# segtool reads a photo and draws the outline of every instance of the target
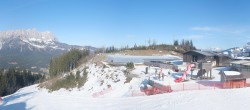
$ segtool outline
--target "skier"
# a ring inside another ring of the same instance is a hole
[[[168,72],[169,77],[171,74],[170,69]]]
[[[162,73],[162,79],[164,82],[164,73]]]
[[[162,69],[161,67],[160,73],[162,77],[162,80],[164,80],[164,72],[163,74]]]
[[[155,78],[157,75],[157,69],[155,67]]]
[[[158,74],[158,80],[160,80],[161,76],[160,71]]]

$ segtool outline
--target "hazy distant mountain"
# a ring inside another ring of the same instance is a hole
[[[231,48],[221,51],[222,53],[236,59],[249,59],[250,46],[250,42],[245,45],[246,46],[241,47],[237,47]]]
[[[213,48],[207,49],[204,51],[209,51],[219,53],[221,53],[235,59],[250,59],[250,52],[249,54],[250,50],[250,42],[249,42],[242,47],[235,47],[224,50],[222,50],[219,48]]]
[[[53,57],[57,56],[67,51],[72,48],[85,49],[89,49],[94,52],[95,48],[94,47],[86,46],[80,46],[70,45],[57,41],[54,35],[50,32],[38,32],[37,30],[33,29],[28,29],[26,30],[16,30],[4,31],[0,31],[0,67],[13,67],[28,68],[33,70],[31,71],[40,71],[41,68],[47,68],[48,66],[49,60]]]
[[[250,42],[248,42],[244,47],[244,48],[246,52],[250,52]]]
[[[207,49],[202,49],[202,51],[217,52],[219,52],[223,50],[220,48],[209,48]]]

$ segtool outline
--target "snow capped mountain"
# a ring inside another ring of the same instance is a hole
[[[86,49],[90,49],[90,51],[94,51],[95,49],[94,47],[90,47],[90,46],[86,47],[82,46],[69,45],[64,43],[60,43],[56,38],[54,34],[50,32],[40,32],[35,29],[29,29],[25,30],[21,29],[22,30],[16,30],[0,31],[0,67],[22,67],[24,68],[39,67],[35,69],[38,71],[42,68],[47,68],[48,66],[49,60],[53,57],[57,56],[71,49],[71,48]]]
[[[55,36],[54,37],[53,33],[49,32],[39,32],[35,29],[29,29],[25,30],[12,30],[4,31],[0,31],[0,40],[3,40],[7,38],[16,38],[16,37],[20,38],[24,40],[28,40],[28,39],[32,40],[43,41],[56,41]]]
[[[250,53],[249,55],[250,51],[250,42],[245,45],[246,46],[240,47],[236,47],[221,51],[222,54],[227,55],[233,58],[238,59],[249,59],[250,57]]]
[[[218,53],[229,56],[230,57],[234,59],[250,59],[250,42],[246,43],[244,46],[240,47],[235,47],[224,50],[223,50],[220,48],[211,48],[205,49],[202,51],[206,51]]]
[[[213,48],[203,49],[201,50],[204,51],[215,52],[219,52],[223,50],[222,49],[217,47]]]
[[[244,47],[244,52],[250,52],[250,42],[248,42]]]
[[[49,32],[39,32],[35,29],[29,29],[25,30],[19,30],[1,31],[0,34],[0,46],[2,50],[3,46],[11,48],[15,48],[19,47],[21,51],[25,45],[29,50],[39,49],[58,49],[63,50],[68,49],[71,47],[69,46],[60,44],[56,39],[53,33]]]

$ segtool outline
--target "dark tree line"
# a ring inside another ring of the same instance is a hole
[[[19,89],[23,87],[28,86],[41,81],[44,79],[44,76],[40,74],[32,74],[31,71],[27,71],[26,69],[20,70],[22,69],[16,69],[10,68],[12,69],[1,69],[0,72],[0,95],[3,96],[11,94],[15,92]]]
[[[109,46],[111,47],[108,47],[105,49],[105,53],[108,53],[117,52],[121,50],[113,46]]]
[[[134,44],[134,46],[129,49],[131,50],[147,50],[149,48],[147,46]]]
[[[73,69],[77,67],[78,67],[79,61],[83,58],[87,57],[89,54],[89,50],[83,50],[75,49],[71,49],[70,51],[65,53],[59,57],[58,57],[51,59],[49,67],[49,71],[50,77],[59,76],[57,75],[62,75],[62,73],[71,71]]]
[[[109,53],[118,52],[126,50],[160,50],[175,51],[179,53],[181,53],[192,50],[196,50],[196,47],[194,45],[192,40],[184,40],[184,39],[180,41],[176,40],[174,40],[173,44],[157,44],[155,40],[151,41],[151,39],[148,40],[148,45],[140,45],[134,44],[134,46],[130,47],[128,45],[124,46],[120,47],[122,48],[117,48],[113,46],[101,48],[96,51],[96,53]]]
[[[191,40],[185,40],[183,39],[180,43],[178,40],[174,40],[174,41],[173,45],[176,46],[180,47],[186,51],[195,50],[196,50],[196,48],[193,44],[193,41]]]
[[[129,47],[128,45],[120,47],[121,48],[117,48],[113,46],[112,46],[105,48],[105,52],[104,50],[103,52],[107,53],[120,52],[118,51],[129,50],[144,50],[148,49],[147,46],[139,45],[138,47],[135,43],[134,47]],[[101,52],[103,51],[99,50],[99,52]]]

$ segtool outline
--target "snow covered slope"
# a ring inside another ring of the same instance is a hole
[[[248,43],[242,47],[236,47],[221,51],[222,53],[236,59],[250,59],[250,54],[249,56],[250,48],[250,42]]]
[[[156,95],[152,96],[136,97],[109,98],[96,98],[86,97],[82,96],[80,92],[75,92],[67,94],[53,93],[49,93],[44,90],[39,90],[36,86],[38,85],[34,85],[22,89],[15,93],[9,96],[4,97],[4,103],[0,106],[0,110],[103,110],[101,109],[110,110],[171,110],[217,110],[247,110],[250,106],[250,98],[249,91],[250,93],[250,88],[235,89],[217,90],[191,91],[183,92],[178,92],[167,94]]]
[[[125,79],[123,74],[119,74],[124,70],[124,67],[109,67],[103,68],[99,66],[93,65],[89,65],[88,71],[91,71],[88,76],[89,80],[84,87],[79,89],[75,88],[70,91],[63,89],[50,93],[46,89],[42,89],[37,87],[39,85],[34,85],[20,89],[20,90],[13,94],[5,97],[3,97],[4,102],[0,106],[0,110],[104,110],[102,109],[109,110],[185,110],[237,110],[247,110],[250,106],[250,98],[249,91],[250,93],[250,88],[232,89],[198,90],[187,91],[177,92],[147,96],[140,96],[132,97],[128,95],[131,91],[139,89],[142,79],[147,77],[140,73],[146,68],[144,66],[140,66],[132,72],[139,75],[142,77],[134,78],[128,83],[124,83]],[[107,84],[112,85],[112,90],[106,91]],[[92,95],[98,92],[100,92],[100,94],[96,96]],[[105,79],[102,85],[99,84]],[[106,78],[107,75],[110,78]],[[218,80],[216,77],[214,80]],[[105,91],[107,92],[101,92],[99,91]],[[220,71],[217,70],[216,73]],[[152,69],[150,72],[155,69]]]
[[[109,110],[202,110],[247,110],[250,106],[250,88],[230,89],[220,89],[198,90],[183,91],[147,96],[134,96],[130,94],[134,91],[139,91],[144,79],[147,79],[152,76],[151,80],[158,80],[158,83],[167,83],[174,87],[175,84],[173,75],[174,76],[180,74],[172,72],[172,76],[169,76],[162,80],[155,79],[154,70],[160,68],[152,67],[148,70],[149,74],[145,75],[144,73],[146,66],[142,65],[137,65],[131,73],[134,76],[131,81],[127,81],[126,74],[124,74],[125,67],[122,66],[118,67],[113,67],[108,65],[104,66],[105,63],[97,65],[93,63],[86,64],[86,66],[82,66],[72,71],[73,75],[78,70],[82,71],[88,65],[88,80],[82,88],[72,88],[70,91],[63,89],[49,93],[46,89],[36,87],[39,85],[34,85],[23,88],[11,95],[3,97],[4,102],[0,106],[0,110],[104,110],[102,109]],[[228,68],[221,67],[213,69],[213,75],[215,78],[211,81],[220,82],[220,76],[218,73],[222,70],[227,70]],[[183,84],[193,84],[197,82],[193,80],[188,82],[183,82]],[[167,73],[169,69],[162,69],[163,73]],[[108,89],[107,85],[111,85],[112,89]],[[198,72],[196,69],[194,73]]]

